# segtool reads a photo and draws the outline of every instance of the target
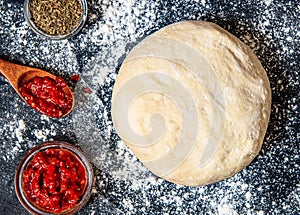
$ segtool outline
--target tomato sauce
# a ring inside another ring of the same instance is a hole
[[[76,74],[77,75],[72,75],[70,78],[71,81],[74,82],[78,82],[80,79],[81,78],[80,75]]]
[[[84,193],[87,183],[87,176],[86,169],[78,158],[70,151],[63,149],[45,149],[47,150],[36,153],[30,162],[26,166],[22,176],[22,183],[23,191],[28,201],[41,210],[56,214],[63,212],[72,208],[77,205]]]
[[[35,77],[26,82],[22,84],[19,88],[21,94],[29,105],[36,110],[41,113],[55,118],[58,118],[69,111],[72,106],[73,101],[72,96],[64,92],[63,88],[66,86],[66,82],[60,77],[56,77],[55,81],[53,78],[47,77]]]

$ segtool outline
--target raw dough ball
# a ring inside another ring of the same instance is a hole
[[[168,26],[149,36],[137,45],[130,53],[122,65],[114,87],[112,102],[112,114],[114,125],[120,137],[142,162],[147,167],[155,174],[169,181],[184,185],[203,185],[219,181],[238,172],[252,161],[260,150],[269,120],[271,100],[271,92],[268,78],[260,62],[250,49],[238,39],[217,25],[208,22],[198,21],[185,21]]]

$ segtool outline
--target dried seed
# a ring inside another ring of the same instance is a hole
[[[29,4],[29,8],[32,18],[33,23],[41,30],[47,34],[52,35],[62,35],[70,33],[79,23],[80,19],[82,16],[82,6],[79,0],[50,0],[46,1],[40,0],[31,0]]]

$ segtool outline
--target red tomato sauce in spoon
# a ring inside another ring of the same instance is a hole
[[[56,77],[55,81],[53,78],[47,77],[35,77],[26,82],[22,84],[19,88],[21,94],[27,103],[33,108],[39,112],[43,114],[47,115],[51,117],[58,118],[65,114],[72,108],[73,100],[72,96],[64,92],[63,88],[66,86],[66,82],[60,77]]]

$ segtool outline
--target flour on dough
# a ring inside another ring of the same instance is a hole
[[[237,38],[215,24],[202,21],[183,21],[166,27],[147,37],[133,49],[122,64],[113,90],[112,107],[112,113],[114,125],[118,134],[127,145],[147,168],[155,174],[171,182],[190,186],[203,185],[219,181],[238,172],[253,160],[261,148],[270,116],[271,94],[269,81],[265,71],[257,58],[251,50]]]

